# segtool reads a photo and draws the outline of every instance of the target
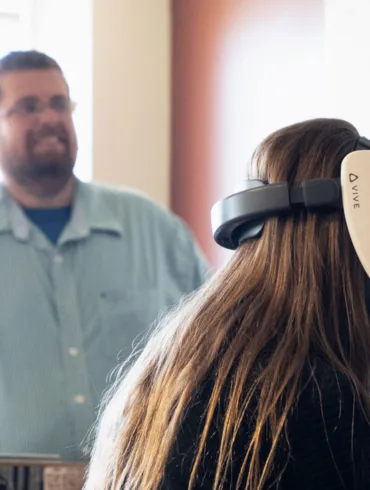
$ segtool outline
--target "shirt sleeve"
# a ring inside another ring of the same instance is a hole
[[[167,224],[169,226],[167,230],[172,234],[166,241],[167,258],[170,274],[175,279],[176,285],[186,295],[198,289],[205,283],[212,273],[211,268],[193,233],[185,222],[180,218],[174,215],[170,215]]]
[[[179,242],[181,243],[181,247],[178,251],[184,255],[184,265],[189,274],[190,290],[195,290],[202,286],[212,272],[209,264],[199,246],[193,234],[186,225],[180,222],[178,233]]]

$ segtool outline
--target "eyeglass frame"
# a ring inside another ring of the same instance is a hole
[[[76,110],[77,103],[62,95],[54,95],[46,102],[41,101],[38,97],[32,96],[27,96],[17,101],[11,108],[0,110],[0,117],[4,117],[8,118],[14,116],[24,118],[28,118],[36,116],[42,113],[48,108],[60,115],[71,115]],[[58,108],[56,101],[62,101],[66,102],[64,106]],[[28,107],[26,103],[30,104]]]

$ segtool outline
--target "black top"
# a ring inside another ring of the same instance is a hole
[[[278,486],[266,485],[265,489],[294,490],[370,490],[370,427],[355,400],[348,379],[336,372],[330,366],[322,365],[316,372],[315,381],[311,380],[303,390],[288,422],[288,431],[291,450],[288,463]],[[201,429],[201,420],[212,389],[211,382],[207,382],[187,411],[174,448],[166,468],[161,490],[187,490],[192,466]],[[215,415],[207,444],[207,450],[197,475],[195,490],[204,489],[211,490],[216,468],[224,410],[221,403],[219,412]],[[235,448],[230,477],[224,488],[230,490],[236,488],[236,482],[245,454],[252,428],[250,420],[244,420],[235,443]],[[286,463],[288,455],[281,446],[277,456],[277,465]],[[262,454],[266,454],[266,448],[262,448]]]

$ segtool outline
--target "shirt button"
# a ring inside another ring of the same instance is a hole
[[[62,264],[63,260],[63,257],[60,255],[58,254],[54,256],[54,263],[60,265],[58,264]]]
[[[79,350],[75,347],[70,347],[68,350],[69,355],[72,357],[77,357],[78,353],[79,355]]]
[[[78,395],[74,397],[74,399],[75,403],[81,405],[85,403],[85,397],[82,395]]]

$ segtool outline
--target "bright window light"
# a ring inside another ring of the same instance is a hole
[[[92,179],[93,169],[93,163],[92,134],[93,130],[92,53],[92,21],[91,0],[0,0],[0,58],[12,50],[36,49],[44,52],[56,59],[64,71],[71,90],[71,97],[77,104],[77,108],[74,118],[79,144],[79,152],[76,164],[76,174],[82,180],[88,181]]]
[[[370,43],[370,33],[368,22],[370,15],[370,2],[366,0],[326,0],[325,6],[326,22],[326,68],[328,111],[331,116],[343,118],[353,123],[363,135],[369,137],[370,133],[370,120],[369,116],[370,102],[368,95],[370,84],[370,59],[368,55],[368,47]]]

